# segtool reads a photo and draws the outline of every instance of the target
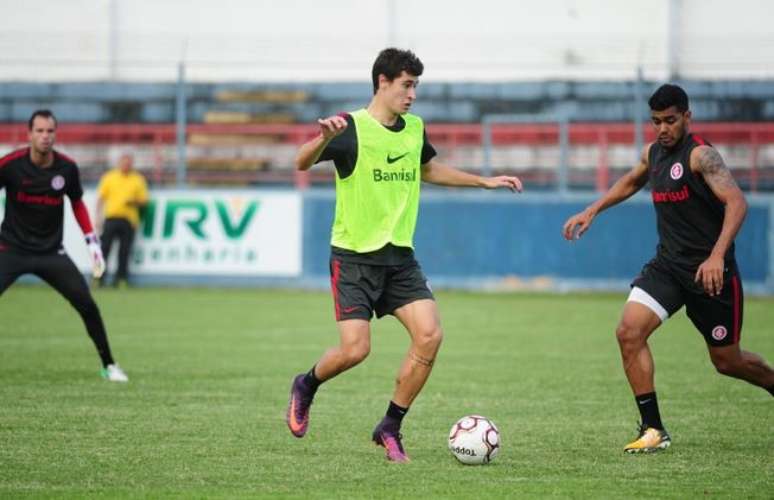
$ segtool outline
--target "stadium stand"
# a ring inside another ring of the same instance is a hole
[[[602,189],[628,168],[636,157],[633,121],[636,111],[647,117],[647,103],[634,104],[634,82],[544,82],[478,83],[423,83],[414,111],[426,119],[431,139],[445,160],[472,171],[485,167],[480,120],[488,113],[551,116],[566,114],[574,119],[570,127],[569,181],[570,187]],[[188,179],[192,183],[243,185],[331,181],[332,169],[313,170],[309,177],[293,175],[291,165],[296,146],[315,133],[315,118],[362,106],[372,95],[368,82],[303,84],[186,84],[187,107]],[[25,122],[32,110],[42,107],[54,109],[62,123],[58,139],[60,146],[80,160],[85,182],[94,182],[122,149],[130,148],[135,152],[138,168],[145,170],[152,183],[163,184],[174,181],[176,164],[175,105],[176,85],[169,83],[92,82],[88,83],[30,83],[0,82],[0,148],[8,150],[26,142]],[[774,189],[774,81],[692,81],[682,82],[692,99],[696,130],[718,146],[743,186],[753,191]],[[491,166],[495,171],[516,171],[532,188],[550,188],[555,186],[559,161],[558,125],[550,124],[505,124],[493,126]],[[657,83],[649,82],[643,85],[646,94]]]
[[[634,117],[634,82],[577,82],[548,81],[544,82],[474,83],[422,83],[416,109],[428,121],[446,123],[476,123],[487,113],[533,113],[554,114],[562,110],[570,110],[577,121],[608,122],[631,121]],[[0,123],[26,121],[31,110],[41,106],[55,107],[62,121],[88,123],[168,123],[174,121],[175,83],[89,82],[41,83],[1,82],[0,87]],[[189,122],[203,123],[207,112],[278,113],[293,115],[293,122],[306,123],[319,116],[362,106],[371,96],[370,84],[362,82],[279,84],[212,84],[194,83],[186,85]],[[704,121],[774,121],[774,82],[763,80],[739,81],[680,81],[691,97],[694,113]],[[657,82],[644,82],[645,94],[657,86]]]

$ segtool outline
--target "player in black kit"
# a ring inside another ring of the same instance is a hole
[[[569,218],[562,229],[567,240],[577,239],[587,230],[598,213],[627,199],[649,182],[656,212],[659,241],[655,258],[646,264],[634,282],[616,332],[626,374],[636,400],[642,419],[638,438],[623,449],[628,453],[649,452],[667,448],[672,442],[661,421],[654,386],[654,362],[646,340],[666,319],[685,305],[687,314],[706,342],[711,360],[719,373],[741,379],[774,393],[774,371],[759,355],[741,350],[739,345],[743,314],[743,294],[741,280],[734,256],[734,239],[742,224],[747,210],[745,198],[717,151],[699,136],[689,133],[691,114],[686,93],[679,86],[667,84],[660,87],[650,98],[651,120],[657,135],[657,141],[644,147],[639,164],[619,180],[598,200],[583,211]]]
[[[94,263],[94,276],[98,278],[104,271],[105,265],[98,239],[93,231],[87,209],[81,198],[83,194],[77,166],[71,159],[53,149],[57,123],[53,114],[47,110],[38,110],[33,113],[28,123],[30,146],[13,152],[0,159],[0,188],[6,190],[5,214],[0,231],[0,296],[20,276],[27,273],[37,275],[65,297],[79,313],[102,361],[101,376],[110,381],[125,382],[129,379],[112,357],[103,322],[98,308],[91,295],[85,280],[65,251],[62,245],[64,205],[65,194],[69,199],[75,216],[85,236],[89,251]]]

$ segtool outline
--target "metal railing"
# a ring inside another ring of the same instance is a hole
[[[303,187],[315,182],[330,182],[332,169],[313,169],[311,174],[293,173],[292,163],[296,147],[319,132],[314,124],[188,124],[185,132],[187,168],[180,169],[176,124],[62,124],[58,127],[57,140],[59,147],[71,153],[86,172],[84,178],[89,181],[110,166],[117,150],[135,150],[138,167],[144,170],[150,181],[157,184],[231,184],[284,183]],[[501,118],[492,118],[481,124],[427,124],[429,138],[443,159],[460,168],[484,173],[515,172],[541,187],[567,190],[582,187],[603,190],[621,173],[632,166],[638,157],[635,128],[631,123],[567,123],[557,119],[518,116],[519,123],[507,122]],[[774,123],[694,123],[691,129],[717,146],[744,187],[750,191],[774,190]],[[27,132],[25,123],[0,124],[0,147],[3,153],[27,143]],[[644,126],[644,138],[647,143],[655,138],[649,126]]]

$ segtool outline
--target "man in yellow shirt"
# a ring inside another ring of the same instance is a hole
[[[98,186],[97,217],[98,221],[104,217],[101,239],[104,258],[107,263],[113,241],[118,238],[119,244],[118,267],[113,283],[116,286],[128,284],[128,264],[135,233],[140,221],[140,209],[146,205],[148,201],[147,185],[144,177],[133,169],[133,155],[124,153],[120,158],[117,167],[104,174]],[[106,273],[100,283],[104,284]]]

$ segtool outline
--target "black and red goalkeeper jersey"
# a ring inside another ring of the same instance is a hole
[[[700,174],[694,174],[690,168],[690,155],[694,148],[701,145],[711,145],[697,136],[687,133],[680,142],[667,150],[656,142],[649,149],[649,179],[652,191],[652,197],[656,211],[659,239],[658,252],[670,262],[684,269],[694,271],[702,262],[708,258],[721,232],[726,207],[714,194]],[[725,260],[729,262],[734,260],[734,247],[732,243],[725,256]]]
[[[73,160],[55,151],[53,164],[47,168],[38,167],[31,162],[29,148],[25,148],[13,152],[0,159],[0,189],[5,188],[5,213],[0,232],[0,242],[19,250],[36,253],[49,253],[58,251],[62,246],[64,206],[63,206],[65,194],[73,201],[80,200],[83,193],[77,166]]]

